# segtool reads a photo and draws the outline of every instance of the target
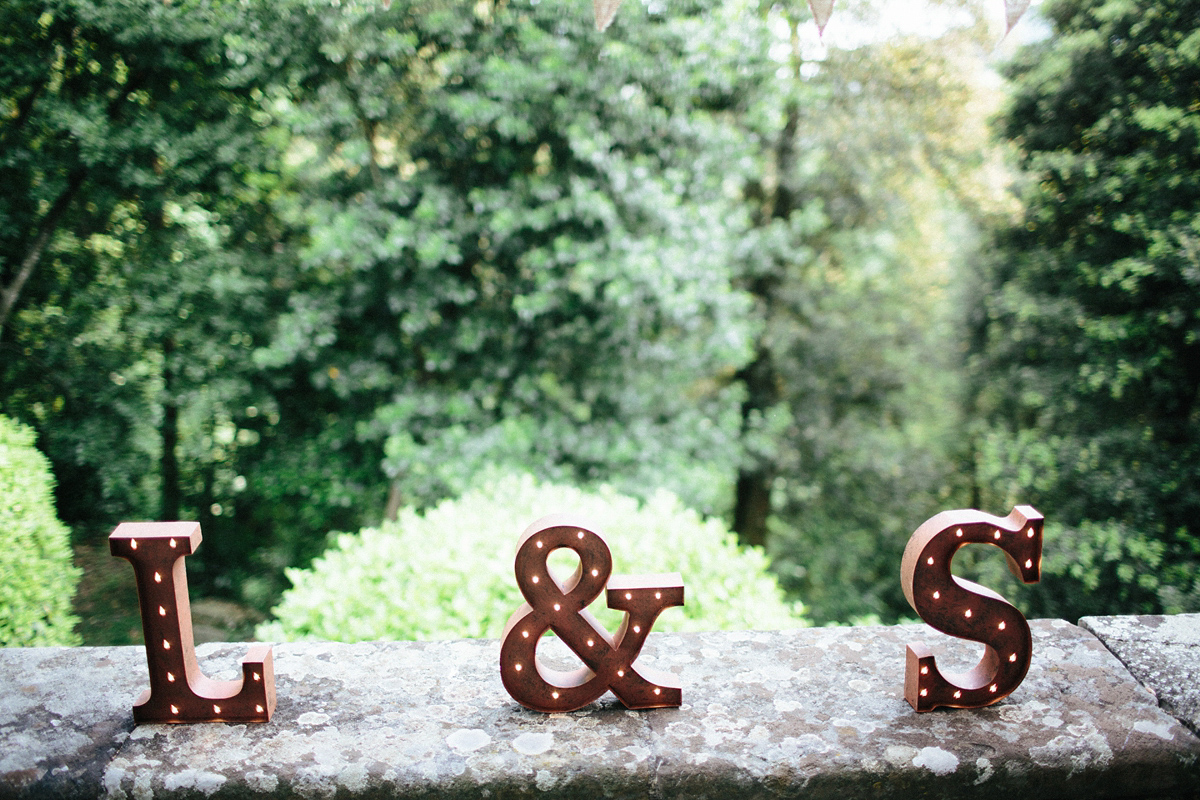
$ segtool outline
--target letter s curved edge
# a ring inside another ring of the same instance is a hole
[[[952,576],[950,566],[956,551],[968,543],[997,545],[1005,554],[1010,571],[1027,584],[1040,580],[1044,517],[1031,506],[1016,506],[1005,519],[973,509],[941,512],[923,523],[914,533],[906,546],[901,567],[902,589],[910,605],[927,624],[943,633],[985,644],[985,653],[979,664],[961,675],[942,675],[928,646],[917,643],[906,646],[905,698],[919,713],[939,707],[976,708],[993,704],[1014,691],[1027,675],[1032,653],[1032,638],[1026,618],[1000,595],[984,586]]]

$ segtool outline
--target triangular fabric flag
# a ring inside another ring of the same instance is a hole
[[[1031,0],[1005,0],[1006,26],[1006,34],[1011,31],[1014,26],[1031,4]]]
[[[808,0],[808,4],[812,13],[820,35],[823,31],[831,15],[833,7],[834,0]],[[1030,0],[1025,0],[1026,6]]]
[[[615,16],[621,0],[594,0],[594,8],[595,26],[597,31],[604,31],[611,23]]]

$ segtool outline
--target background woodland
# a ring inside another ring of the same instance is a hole
[[[352,564],[355,530],[422,530],[369,557],[403,565],[453,534],[419,527],[439,502],[503,509],[505,486],[542,484],[655,507],[698,537],[697,564],[743,564],[751,583],[770,566],[771,618],[823,624],[911,617],[898,583],[899,555],[914,528],[938,510],[970,506],[1005,515],[1014,503],[1031,503],[1047,516],[1043,583],[1013,586],[997,553],[963,553],[960,566],[1035,616],[1200,611],[1200,1],[1049,0],[1020,24],[1047,28],[1002,63],[984,9],[965,3],[938,6],[921,32],[864,37],[852,47],[822,43],[804,3],[703,0],[626,3],[606,33],[594,31],[589,7],[574,0],[351,0],[8,0],[0,15],[0,413],[31,428],[56,482],[52,513],[65,524],[85,579],[76,606],[85,642],[130,641],[137,621],[110,623],[124,564],[109,565],[104,538],[123,519],[199,519],[206,541],[187,564],[193,593],[266,614],[311,565]],[[890,0],[839,4],[833,20],[876,31]],[[493,556],[510,565],[517,528],[480,539],[496,553],[458,562],[468,573]],[[358,574],[344,565],[311,606]],[[27,567],[2,566],[1,582],[32,579]]]

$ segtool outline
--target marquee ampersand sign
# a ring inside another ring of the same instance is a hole
[[[684,586],[678,573],[610,577],[613,557],[603,536],[568,515],[551,515],[531,524],[519,539],[515,567],[517,583],[526,601],[510,618],[503,633],[500,660],[502,683],[513,698],[530,709],[549,713],[573,711],[590,704],[610,689],[626,707],[636,709],[678,706],[682,704],[682,688],[673,675],[636,666],[635,662],[652,626],[663,609],[684,604]],[[547,630],[553,630],[586,665],[573,671],[552,670],[541,663],[536,653],[538,641]],[[616,635],[610,635],[586,609],[605,588],[608,607],[627,613]],[[547,561],[550,553],[559,548],[572,549],[581,562],[573,575],[562,583],[550,572]]]
[[[921,525],[909,540],[902,559],[902,588],[909,603],[927,624],[949,635],[983,643],[986,649],[980,663],[962,675],[942,675],[929,648],[921,644],[908,644],[905,680],[905,698],[919,713],[939,707],[976,708],[993,704],[1014,691],[1027,675],[1032,653],[1031,629],[1022,614],[993,590],[951,575],[950,563],[957,550],[967,543],[987,543],[1003,549],[1011,572],[1027,584],[1039,581],[1044,517],[1030,506],[1016,506],[1006,519],[975,510],[956,510],[939,513]]]
[[[166,722],[267,722],[276,705],[272,647],[262,643],[252,644],[242,662],[243,679],[220,682],[203,675],[196,661],[184,557],[193,553],[201,541],[200,525],[194,522],[163,522],[155,523],[121,523],[109,537],[111,554],[129,560],[135,571],[151,687],[134,703],[133,712],[135,723]]]

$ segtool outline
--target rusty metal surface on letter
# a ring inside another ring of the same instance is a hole
[[[1016,506],[1006,519],[975,510],[956,510],[939,513],[920,526],[910,539],[904,552],[901,569],[902,587],[908,601],[926,623],[943,633],[985,644],[982,661],[962,675],[942,675],[929,648],[922,644],[907,645],[904,698],[920,713],[939,707],[976,708],[993,704],[1014,691],[1027,675],[1032,653],[1031,631],[1024,615],[992,589],[951,575],[951,562],[958,549],[969,543],[993,544],[1004,552],[1010,571],[1026,584],[1039,581],[1042,552],[1043,516],[1030,506]]]
[[[184,557],[193,553],[202,539],[198,522],[147,522],[143,523],[121,523],[109,537],[111,554],[129,560],[134,567],[151,685],[133,705],[135,723],[168,722],[267,722],[275,706],[272,648],[267,644],[252,644],[242,662],[242,680],[220,681],[206,677],[196,662]]]
[[[513,698],[526,707],[543,712],[566,712],[583,708],[610,689],[627,708],[638,709],[680,706],[683,692],[675,676],[635,665],[638,655],[654,622],[665,608],[684,605],[684,587],[679,573],[610,577],[613,557],[602,535],[568,515],[549,515],[530,525],[519,539],[515,567],[517,583],[526,601],[510,618],[503,633],[500,660],[502,683]],[[541,663],[537,653],[538,641],[551,629],[585,665],[573,671],[557,671]],[[586,610],[602,591],[606,591],[607,607],[626,612],[618,631],[612,635]],[[547,560],[551,552],[562,547],[575,551],[580,563],[574,574],[562,582],[550,571]]]

